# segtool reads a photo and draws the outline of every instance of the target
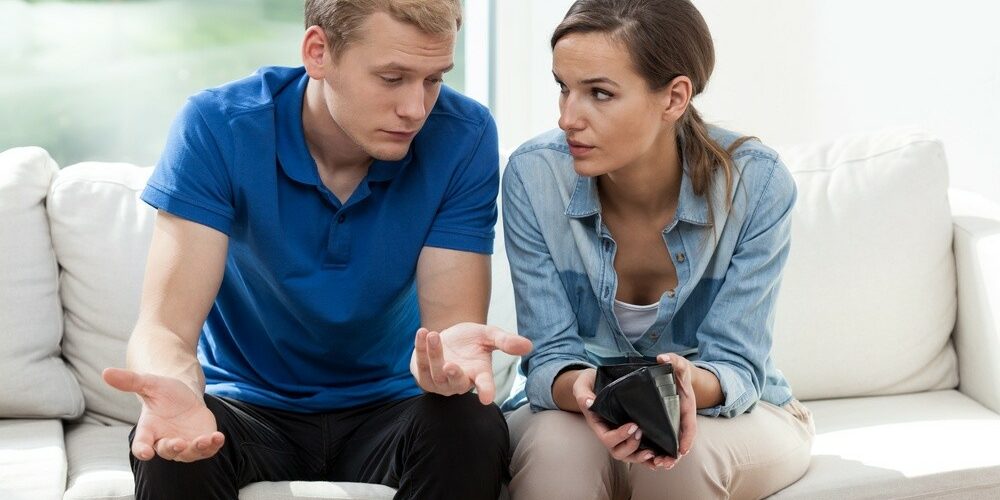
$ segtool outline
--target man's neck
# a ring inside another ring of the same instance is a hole
[[[342,203],[346,203],[357,187],[367,174],[373,158],[362,149],[336,122],[332,117],[323,93],[324,82],[310,79],[303,98],[302,123],[306,144],[316,164],[320,180]]]
[[[323,91],[324,82],[310,78],[303,98],[302,113],[302,123],[306,144],[321,173],[325,170],[332,172],[366,171],[373,160],[336,122],[331,115]]]

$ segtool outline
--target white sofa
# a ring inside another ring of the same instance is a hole
[[[794,213],[792,250],[776,315],[775,355],[798,395],[815,413],[817,432],[811,467],[804,478],[777,494],[775,498],[997,498],[1000,491],[1000,208],[972,195],[948,191],[947,168],[941,143],[921,133],[900,131],[780,150],[798,183],[799,199]],[[0,153],[0,381],[0,499],[131,499],[132,487],[126,435],[139,410],[137,400],[104,387],[99,375],[104,366],[122,366],[127,338],[135,319],[153,212],[137,197],[152,169],[112,163],[83,163],[60,169],[40,148],[17,148]],[[391,498],[392,490],[384,486],[343,483],[254,483],[240,492],[243,499],[327,498]],[[512,294],[502,239],[498,238],[490,322],[511,328],[515,326]],[[499,400],[513,384],[513,359],[498,358]]]

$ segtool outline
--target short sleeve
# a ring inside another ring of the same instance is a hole
[[[144,201],[155,208],[212,228],[229,236],[234,216],[231,176],[223,154],[226,148],[221,138],[230,137],[228,121],[219,116],[211,120],[206,119],[206,114],[211,115],[205,108],[210,106],[203,101],[193,98],[188,100],[172,124],[164,150],[141,196]]]
[[[497,130],[493,119],[487,113],[486,122],[474,151],[464,167],[454,175],[426,240],[427,246],[486,254],[493,254],[494,226],[497,221],[497,198],[499,186],[499,162]]]

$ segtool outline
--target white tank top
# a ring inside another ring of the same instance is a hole
[[[614,311],[623,332],[629,341],[633,344],[638,341],[647,330],[655,322],[659,306],[659,302],[647,305],[635,305],[623,302],[616,299],[614,303]]]

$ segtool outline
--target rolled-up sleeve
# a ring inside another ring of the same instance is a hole
[[[552,385],[557,375],[569,366],[594,367],[587,359],[583,342],[579,335],[576,317],[535,215],[529,195],[519,173],[519,162],[525,161],[524,156],[514,156],[504,171],[502,204],[506,250],[510,262],[519,334],[533,341],[533,351],[522,358],[521,367],[527,378],[525,392],[533,411],[558,409],[552,394]]]
[[[770,169],[755,201],[751,200],[744,223],[721,287],[705,319],[698,328],[699,360],[693,363],[715,374],[719,380],[724,397],[722,404],[699,410],[699,415],[733,417],[752,409],[760,399],[765,381],[766,364],[771,351],[775,304],[785,263],[789,254],[792,210],[797,196],[794,180],[778,158],[756,158],[750,161],[770,162]]]

